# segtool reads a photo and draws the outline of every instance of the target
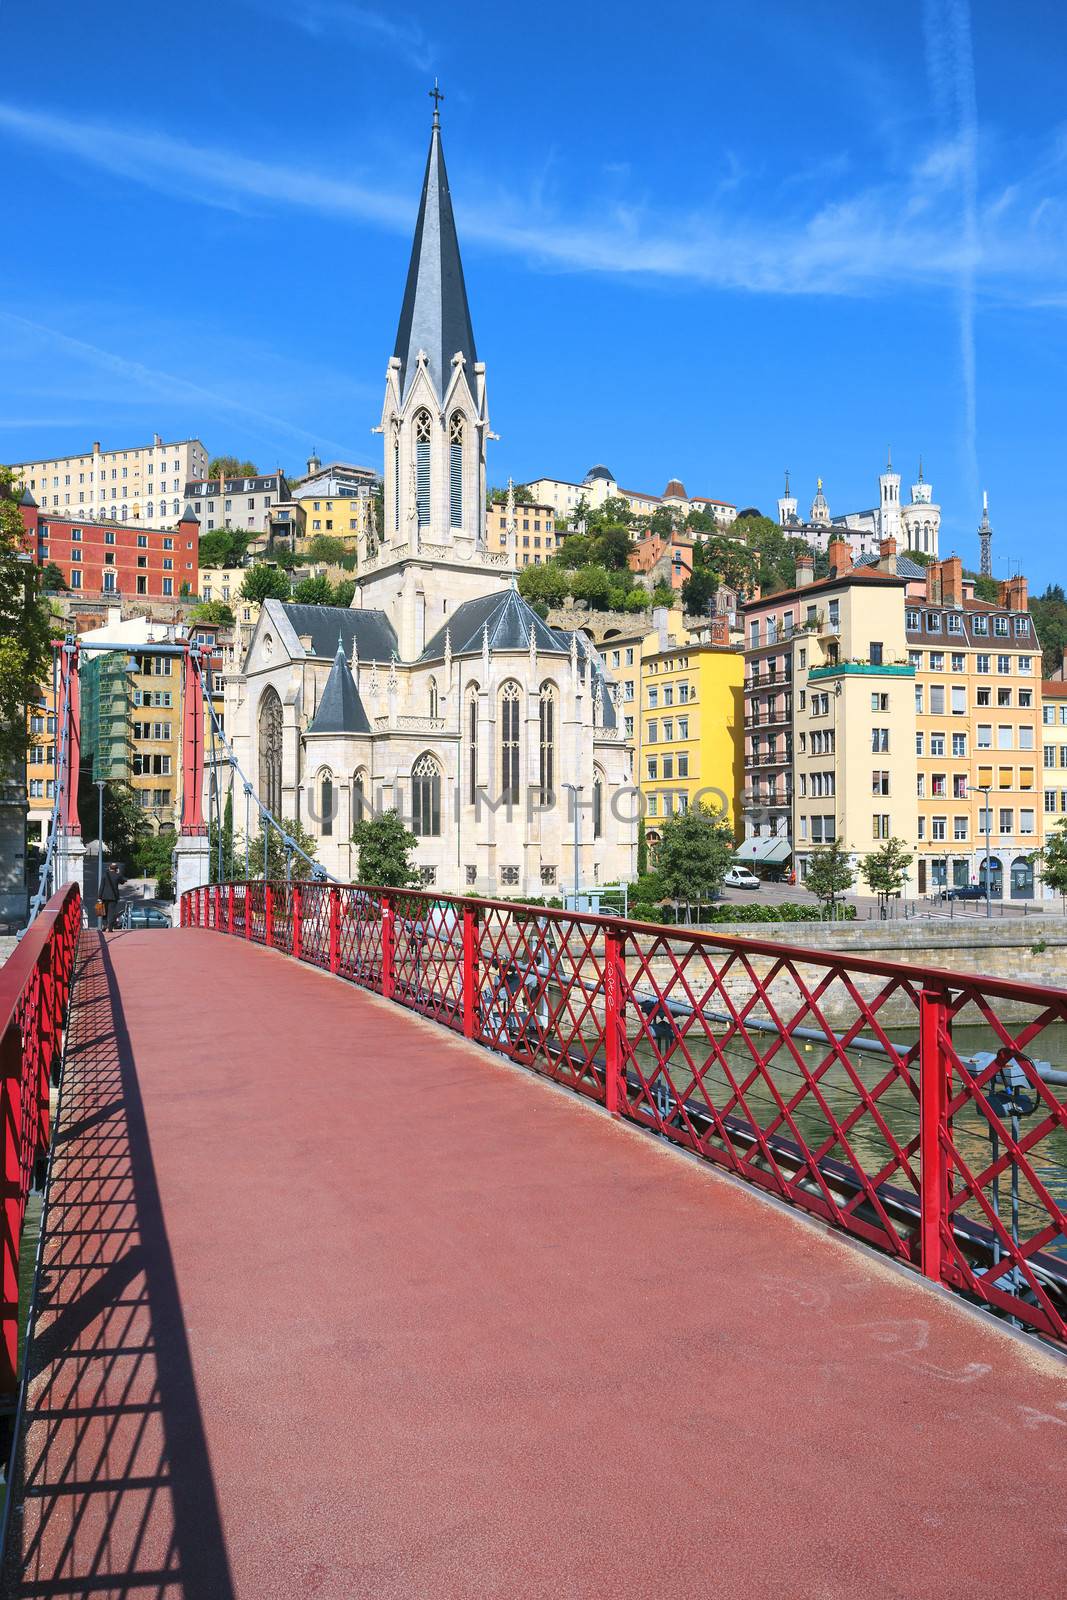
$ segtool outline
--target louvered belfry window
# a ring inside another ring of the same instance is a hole
[[[400,453],[399,430],[394,423],[393,434],[393,524],[394,530],[399,530],[400,522],[401,486],[400,475]]]
[[[451,417],[449,437],[450,441],[450,526],[455,529],[463,528],[463,449],[464,429],[463,418],[458,412]]]
[[[430,525],[430,465],[431,419],[428,411],[422,410],[415,417],[416,464],[416,498],[418,527],[422,528]]]
[[[508,805],[517,804],[519,799],[519,737],[520,689],[515,682],[505,684],[501,693],[500,711],[501,765],[501,800]]]

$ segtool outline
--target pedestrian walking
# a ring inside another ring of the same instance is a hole
[[[120,884],[119,867],[117,862],[111,862],[101,884],[99,897],[105,908],[106,929],[111,932],[115,928],[118,916],[120,899]]]

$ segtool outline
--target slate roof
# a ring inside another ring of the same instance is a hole
[[[37,507],[37,502],[28,488],[23,491],[18,503],[23,506],[32,507]]]
[[[313,721],[308,730],[311,734],[330,733],[370,733],[370,724],[351,673],[341,640],[339,639],[332,667]]]
[[[565,654],[571,649],[569,639],[550,628],[514,589],[487,595],[461,604],[447,621],[453,656],[469,656],[481,654],[484,628],[488,626],[490,649],[505,651],[529,650],[531,632],[535,635],[538,652]],[[419,659],[424,663],[443,659],[446,627],[442,626],[428,643]]]
[[[896,566],[897,575],[909,579],[925,579],[926,569],[902,553],[897,555]],[[857,567],[877,567],[880,557],[872,553],[857,559],[854,564]]]
[[[291,602],[281,602],[286,617],[298,636],[311,636],[311,655],[327,660],[335,654],[339,634],[346,657],[351,658],[353,640],[356,641],[359,658],[366,661],[389,662],[398,648],[397,635],[384,611],[312,605],[303,605]]]
[[[400,389],[403,398],[417,369],[418,350],[426,351],[428,371],[438,396],[442,400],[452,375],[451,359],[457,351],[463,354],[472,393],[474,385],[473,367],[477,357],[439,128],[434,124],[394,354],[401,360]]]

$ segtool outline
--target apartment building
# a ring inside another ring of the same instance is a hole
[[[829,578],[813,582],[813,557],[798,558],[795,588],[744,605],[746,637],[744,794],[745,834],[741,859],[773,869],[792,870],[802,881],[816,849],[840,839],[857,858],[890,836],[912,841],[916,834],[913,668],[908,661],[904,627],[905,580],[892,571],[853,567],[848,542],[831,542]]]
[[[559,541],[565,535],[556,533],[554,508],[548,503],[516,503],[514,507],[516,562],[519,567],[541,564],[555,554]],[[508,513],[506,503],[493,501],[488,510],[486,521],[489,550],[500,551],[507,549],[508,535]]]
[[[622,499],[636,518],[647,518],[664,505],[682,520],[691,509],[708,512],[723,529],[736,519],[737,507],[732,503],[701,495],[689,496],[679,479],[670,479],[662,495],[622,488],[609,468],[598,463],[590,469],[581,483],[547,477],[529,481],[526,486],[539,502],[549,505],[559,520],[571,524],[582,502],[594,510],[608,499]]]
[[[95,440],[89,452],[11,464],[15,476],[43,511],[82,525],[87,520],[133,523],[143,527],[164,528],[176,522],[185,506],[184,484],[207,475],[208,451],[199,439],[166,442],[156,433],[151,444],[107,451]]]
[[[197,594],[199,529],[196,518],[188,507],[173,526],[161,527],[139,523],[72,520],[67,516],[43,512],[28,488],[22,494],[19,507],[25,533],[25,547],[38,565],[54,564],[62,574],[64,583],[74,595],[155,599],[169,599]]]
[[[1046,837],[1061,818],[1067,816],[1067,682],[1045,680],[1041,686],[1041,719],[1044,833]]]
[[[28,805],[27,842],[29,847],[43,848],[46,842],[54,802],[57,777],[57,718],[55,693],[50,682],[38,691],[27,709],[26,785]]]
[[[221,477],[209,480],[204,474],[185,482],[185,500],[190,502],[200,521],[202,533],[225,528],[241,529],[256,533],[265,533],[270,529],[272,508],[291,499],[288,483],[280,469],[275,472],[246,477]]]
[[[917,813],[917,889],[920,894],[972,884],[984,885],[989,871],[991,897],[1030,900],[1035,892],[1034,856],[1043,839],[1041,649],[1027,606],[1027,582],[1019,576],[1002,584],[997,604],[976,600],[973,582],[963,578],[960,559],[954,556],[926,568],[924,594],[911,584],[906,604],[907,657],[914,670]]]
[[[700,802],[725,818],[737,835],[739,826],[743,757],[743,654],[731,646],[725,619],[715,619],[717,642],[703,644],[680,640],[666,649],[651,650],[642,660],[641,680],[639,781],[650,844],[658,837],[657,823]]]

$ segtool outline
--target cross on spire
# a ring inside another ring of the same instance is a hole
[[[430,98],[434,100],[433,127],[440,128],[439,103],[445,98],[444,94],[439,89],[439,85],[437,77],[435,76],[434,86],[428,93]]]

